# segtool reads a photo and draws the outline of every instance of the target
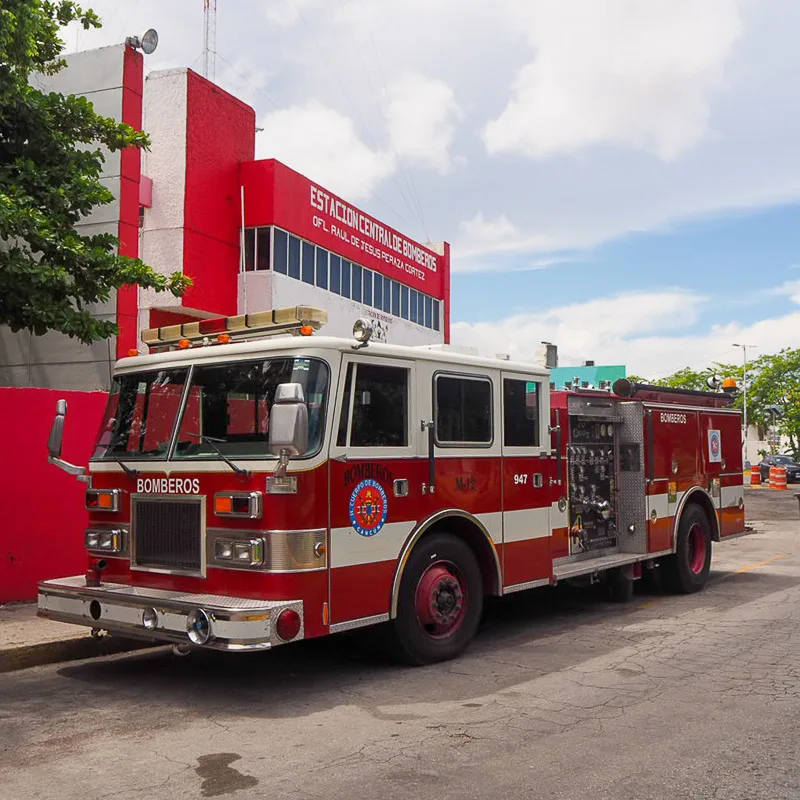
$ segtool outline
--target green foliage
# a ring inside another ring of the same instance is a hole
[[[60,28],[76,20],[86,29],[101,26],[97,15],[69,1],[23,0],[0,0],[0,324],[7,324],[15,331],[27,329],[38,335],[54,329],[88,344],[119,332],[115,323],[94,319],[86,306],[109,300],[112,291],[130,283],[180,296],[191,282],[180,273],[162,276],[139,260],[116,255],[117,238],[109,234],[82,236],[73,227],[95,208],[113,201],[113,195],[100,181],[103,162],[101,146],[113,152],[128,147],[146,148],[147,137],[129,126],[98,115],[89,101],[82,97],[41,92],[29,84],[32,73],[51,75],[63,67]]]
[[[748,418],[766,427],[774,424],[777,431],[788,437],[792,454],[798,456],[800,441],[800,349],[790,349],[786,348],[776,354],[762,356],[753,362],[752,367],[748,364]]]

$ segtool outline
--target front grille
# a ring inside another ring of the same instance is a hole
[[[202,501],[180,501],[168,499],[133,498],[132,514],[133,564],[139,567],[201,573],[202,569]]]

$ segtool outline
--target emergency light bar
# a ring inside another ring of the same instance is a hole
[[[321,328],[327,322],[328,316],[326,311],[317,308],[305,306],[295,306],[248,314],[226,317],[221,317],[148,329],[143,331],[141,337],[143,342],[150,348],[168,348],[172,346],[187,348],[194,342],[206,340],[209,344],[214,340],[220,343],[286,333],[297,335],[310,335]]]

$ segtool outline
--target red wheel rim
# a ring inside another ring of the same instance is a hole
[[[689,529],[688,540],[688,560],[690,571],[695,574],[699,574],[703,571],[705,564],[707,552],[707,541],[705,533],[700,524],[696,523]]]
[[[428,566],[418,583],[415,595],[416,616],[420,625],[431,638],[442,639],[453,635],[461,626],[466,615],[467,603],[467,595],[466,586],[456,566],[448,561],[437,561]]]

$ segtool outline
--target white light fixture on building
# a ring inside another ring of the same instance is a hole
[[[141,49],[145,55],[152,54],[157,48],[159,39],[157,31],[151,28],[146,31],[141,37],[137,36],[126,37],[125,44],[136,49]]]

